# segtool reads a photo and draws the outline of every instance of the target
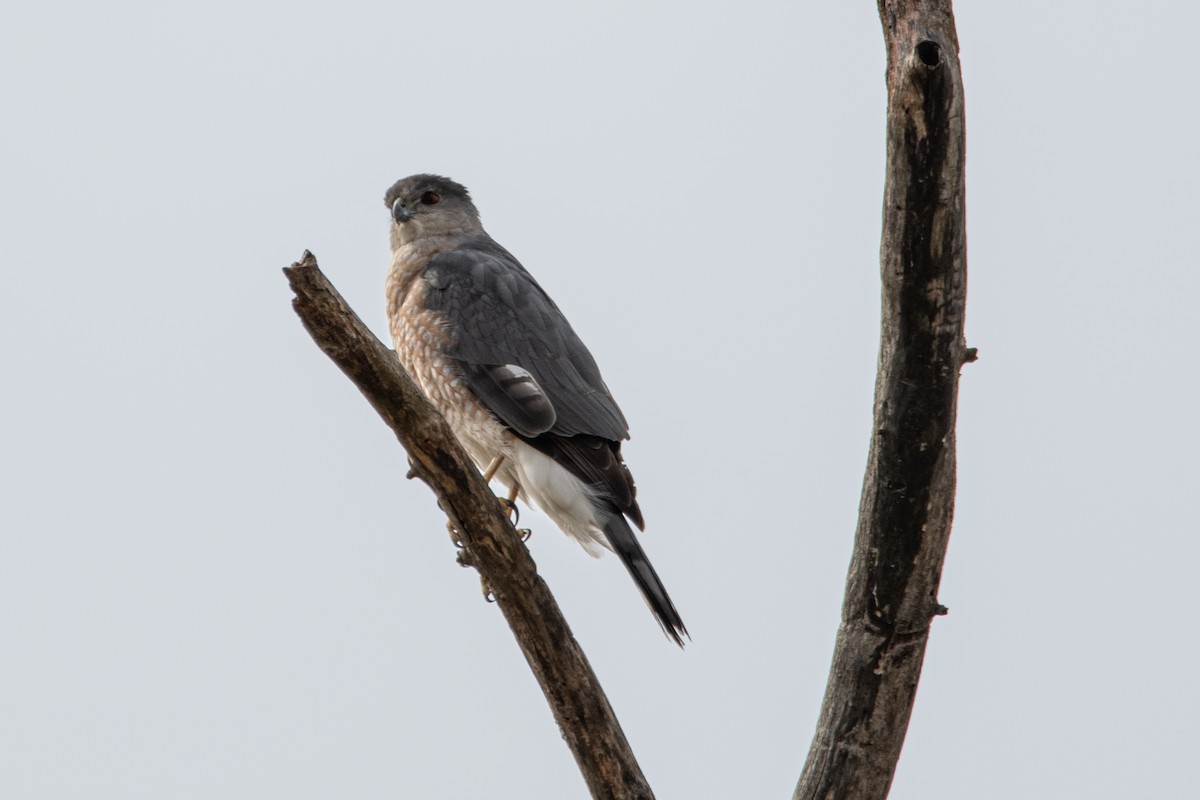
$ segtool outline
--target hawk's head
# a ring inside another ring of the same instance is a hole
[[[385,203],[391,211],[393,222],[393,243],[397,245],[430,236],[455,236],[475,234],[482,231],[478,213],[466,188],[453,180],[432,174],[419,174],[399,180],[389,188],[385,195]]]

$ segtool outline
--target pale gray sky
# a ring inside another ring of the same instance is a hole
[[[596,561],[530,510],[531,550],[597,670],[659,798],[787,798],[800,771],[826,678],[865,461],[878,337],[878,245],[883,168],[884,54],[874,3],[513,3],[28,3],[5,10],[0,28],[0,265],[5,299],[0,464],[0,796],[7,798],[165,798],[584,797],[584,784],[498,611],[481,601],[475,575],[458,567],[430,492],[404,479],[405,456],[381,421],[299,327],[280,269],[309,247],[346,297],[381,335],[387,248],[386,186],[411,172],[443,172],[472,188],[488,229],[542,281],[591,348],[633,427],[626,450],[649,526],[643,540],[696,640],[682,654],[663,637],[616,559]],[[967,102],[970,283],[967,336],[982,358],[964,372],[960,402],[959,505],[932,643],[893,799],[1182,797],[1194,784],[1197,640],[1190,633],[1198,543],[1195,342],[1200,169],[1194,33],[1200,13],[1179,3],[1063,2],[959,3]]]

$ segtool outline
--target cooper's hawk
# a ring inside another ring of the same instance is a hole
[[[592,357],[555,304],[517,260],[486,233],[466,188],[442,176],[416,175],[398,181],[386,192],[385,203],[392,213],[391,240],[393,256],[386,287],[391,335],[402,363],[447,420],[464,447],[490,480],[493,475],[516,496],[533,503],[595,557],[605,548],[614,551],[627,568],[666,633],[682,646],[685,626],[625,517],[644,529],[633,479],[620,453],[620,441],[629,438],[626,420],[609,392]]]

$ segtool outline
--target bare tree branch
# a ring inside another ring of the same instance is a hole
[[[815,736],[793,800],[871,800],[887,796],[911,713],[932,618],[947,611],[938,602],[937,593],[952,520],[955,485],[955,419],[960,365],[975,358],[963,339],[966,284],[963,93],[953,12],[949,0],[878,0],[888,54],[887,166],[881,251],[883,313],[873,432],[854,547],[835,652]]]
[[[404,370],[394,352],[373,335],[319,270],[315,257],[306,251],[301,262],[283,269],[296,296],[292,304],[314,340],[362,392],[408,451],[414,474],[430,485],[463,540],[462,562],[476,568],[494,596],[549,703],[556,720],[594,798],[648,800],[654,798],[598,680],[528,552],[497,501],[439,413],[428,402]]]

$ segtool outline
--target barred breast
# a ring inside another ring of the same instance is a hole
[[[495,456],[510,453],[513,437],[467,386],[456,361],[447,354],[453,343],[453,335],[444,318],[426,307],[425,299],[428,286],[421,269],[410,268],[413,263],[426,264],[439,251],[428,252],[429,247],[419,247],[415,243],[398,248],[386,284],[389,325],[393,345],[402,364],[427,397],[443,415],[460,441],[480,468],[485,469]],[[515,478],[502,469],[498,477],[511,486]]]

